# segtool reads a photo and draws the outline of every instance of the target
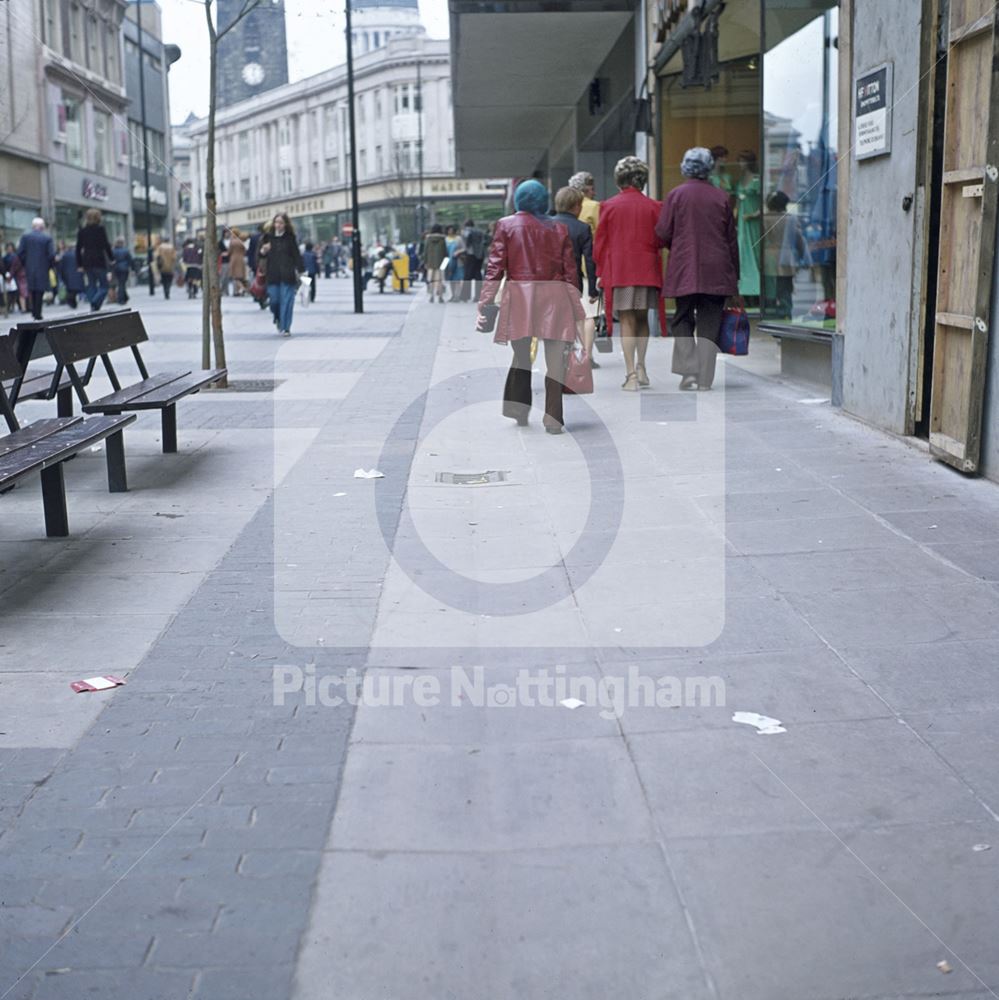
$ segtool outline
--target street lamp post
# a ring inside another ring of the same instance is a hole
[[[423,229],[424,177],[424,151],[423,108],[422,85],[422,58],[418,58],[417,65],[417,97],[418,129],[418,202],[416,217],[416,224],[417,230],[415,240],[419,253],[419,245]]]
[[[348,112],[351,178],[352,252],[354,291],[354,313],[363,313],[363,267],[361,253],[361,237],[359,225],[359,203],[357,171],[355,106],[351,0],[345,0],[348,103]]]
[[[155,296],[155,281],[153,271],[153,255],[151,225],[151,212],[148,141],[147,130],[144,67],[144,53],[142,19],[142,6],[145,0],[136,0],[136,5],[138,40],[138,61],[143,160],[147,247],[147,265],[150,295]]]

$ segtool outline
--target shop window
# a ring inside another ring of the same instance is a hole
[[[813,0],[809,3],[769,0],[766,8],[763,95],[764,152],[759,188],[761,214],[758,237],[740,227],[740,237],[759,238],[762,246],[762,280],[759,286],[763,318],[772,322],[829,330],[835,330],[836,219],[837,61],[838,10],[831,0]]]
[[[58,121],[57,126],[57,135],[65,144],[65,157],[68,164],[78,167],[84,167],[84,145],[82,123],[83,105],[77,98],[64,92],[60,103],[57,108]]]
[[[94,109],[94,169],[96,173],[107,176],[113,175],[115,171],[113,160],[111,116],[103,111]]]

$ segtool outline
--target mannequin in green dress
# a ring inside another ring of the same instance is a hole
[[[761,215],[762,209],[761,182],[756,154],[749,150],[743,150],[738,157],[740,175],[735,187],[737,209],[737,235],[740,259],[740,276],[738,287],[741,296],[758,299],[760,294],[759,245],[761,237]]]
[[[716,145],[710,149],[714,162],[714,167],[708,179],[712,185],[721,189],[731,196],[734,195],[732,182],[727,165],[728,149],[722,145]]]

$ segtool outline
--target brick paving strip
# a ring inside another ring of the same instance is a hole
[[[273,705],[271,670],[277,661],[303,662],[302,650],[291,649],[275,632],[273,607],[273,509],[267,502],[153,647],[82,739],[70,750],[23,749],[0,751],[0,807],[5,831],[0,840],[0,998],[98,997],[137,1000],[195,998],[276,998],[289,996],[297,948],[308,918],[311,895],[334,806],[352,713],[350,706],[318,712],[299,711],[299,700]],[[406,326],[368,366],[350,395],[326,410],[330,426],[360,425],[401,377],[420,379],[433,360],[439,316],[430,312]],[[318,670],[365,666],[366,650],[310,651]],[[384,575],[387,553],[372,550],[367,576]],[[202,408],[224,419],[229,400],[207,398]],[[181,414],[181,431],[203,420],[195,407]],[[260,424],[259,406],[235,419]],[[373,604],[354,613],[374,617]]]

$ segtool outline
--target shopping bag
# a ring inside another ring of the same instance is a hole
[[[256,300],[261,301],[266,295],[266,268],[261,265],[257,270],[253,280],[249,288],[250,295]]]
[[[608,327],[607,318],[604,311],[604,298],[601,294],[599,302],[597,315],[594,320],[595,324],[595,332],[594,347],[600,353],[609,353],[613,351],[613,344]]]
[[[594,385],[590,355],[581,342],[577,340],[569,352],[564,380],[564,392],[568,394],[581,395],[594,393]]]
[[[718,350],[722,353],[736,355],[747,355],[749,350],[750,328],[749,318],[743,306],[733,308],[724,309],[719,336]]]

